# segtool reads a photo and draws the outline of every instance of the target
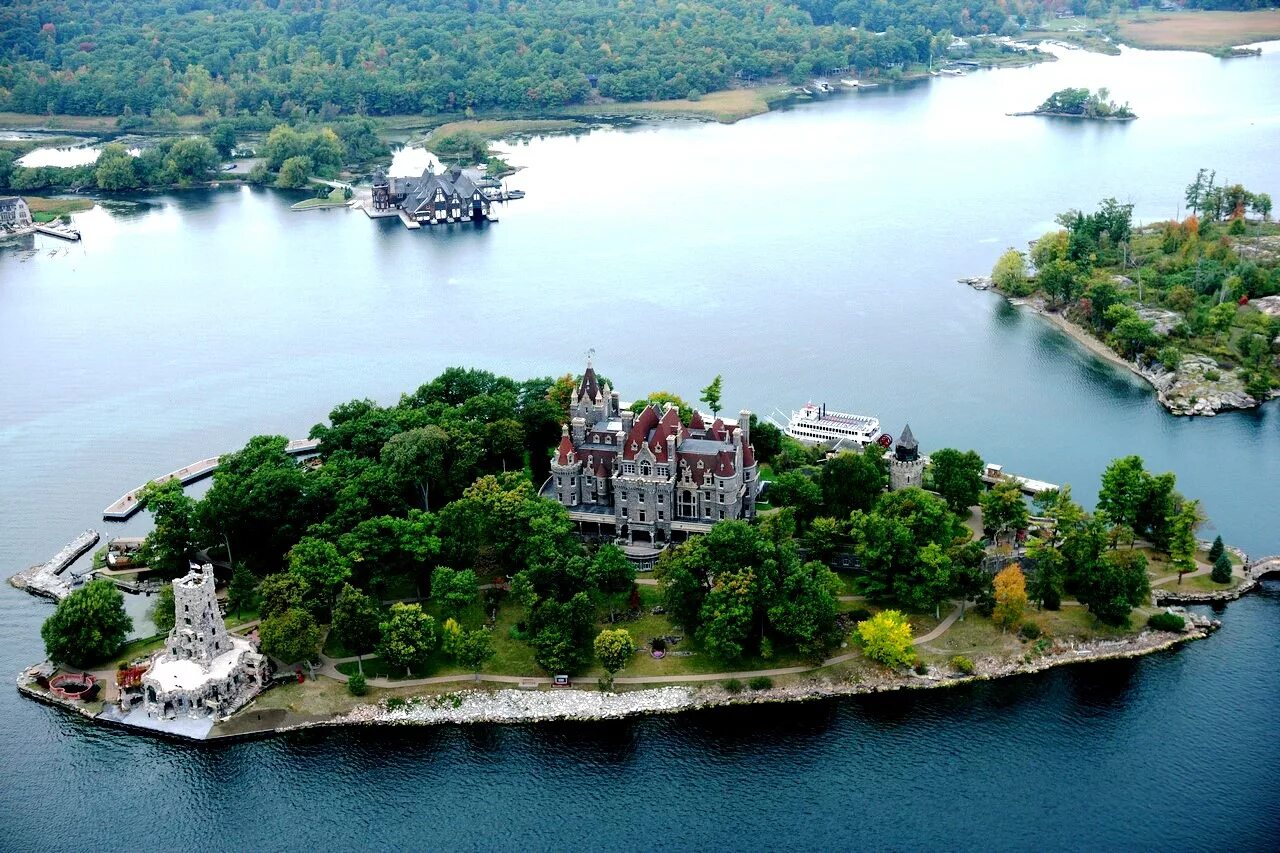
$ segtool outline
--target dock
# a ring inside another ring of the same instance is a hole
[[[1002,481],[1010,480],[1018,483],[1022,492],[1027,495],[1032,497],[1044,491],[1057,491],[1061,489],[1059,485],[1018,475],[1003,472],[1003,466],[995,463],[984,463],[982,478],[983,482],[989,486],[993,486]]]
[[[33,226],[36,232],[63,239],[70,241],[79,241],[81,238],[80,232],[74,228],[66,227],[60,227],[50,224],[42,223],[38,223]]]
[[[195,462],[155,479],[151,482],[162,483],[178,479],[184,486],[212,475],[219,466],[221,456],[217,456]],[[125,521],[137,513],[141,507],[136,495],[147,485],[143,484],[128,492],[104,509],[102,518],[107,521]],[[293,456],[300,456],[312,454],[318,451],[319,441],[312,439],[297,439],[287,442],[286,453]]]
[[[97,531],[91,529],[85,531],[65,546],[47,562],[33,566],[9,578],[10,584],[19,589],[23,589],[31,593],[60,601],[71,593],[71,584],[60,576],[76,560],[98,543],[100,536]]]

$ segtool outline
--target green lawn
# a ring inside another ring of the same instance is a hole
[[[1205,592],[1212,591],[1222,591],[1232,589],[1239,585],[1240,579],[1234,576],[1228,583],[1216,583],[1209,574],[1193,577],[1184,577],[1180,586],[1176,579],[1172,580],[1155,587],[1159,590],[1172,592],[1179,591]]]

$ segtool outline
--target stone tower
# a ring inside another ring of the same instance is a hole
[[[896,444],[893,455],[889,460],[890,490],[895,491],[910,487],[921,487],[925,461],[920,458],[918,445],[908,423]]]
[[[232,647],[225,625],[217,604],[215,592],[215,581],[211,564],[200,567],[193,566],[189,573],[173,582],[175,606],[175,624],[168,637],[166,644],[169,655],[178,660],[191,660],[206,668],[214,658],[229,651]]]

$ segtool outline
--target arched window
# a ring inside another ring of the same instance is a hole
[[[641,475],[647,476],[651,474],[652,468],[650,464],[646,461],[641,463],[640,467],[640,471]]]

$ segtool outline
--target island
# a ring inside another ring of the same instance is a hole
[[[1272,202],[1269,193],[1252,191],[1239,184],[1220,184],[1215,172],[1202,168],[1183,193],[1189,216],[1134,228],[1131,206],[1109,197],[1092,213],[1070,210],[1056,217],[1060,227],[1033,242],[1028,253],[1011,248],[998,259],[990,276],[961,280],[982,289],[990,287],[1020,305],[1028,305],[1097,354],[1139,375],[1157,389],[1159,402],[1174,414],[1211,416],[1221,411],[1252,408],[1280,395],[1280,228],[1271,219]]]
[[[1138,118],[1127,103],[1118,104],[1109,99],[1109,90],[1104,87],[1094,92],[1084,88],[1064,88],[1052,94],[1037,108],[1028,112],[1011,113],[1012,116],[1025,116],[1029,115],[1061,117],[1105,121],[1129,121]]]
[[[213,484],[199,500],[183,492],[182,476],[162,478],[135,493],[156,526],[142,541],[109,541],[88,584],[45,586],[60,603],[41,629],[48,658],[19,674],[22,694],[133,731],[200,740],[250,736],[313,726],[619,717],[710,706],[946,686],[1092,660],[1145,654],[1209,634],[1216,624],[1175,604],[1240,596],[1280,565],[1280,557],[1258,560],[1194,534],[1205,518],[1198,502],[1178,493],[1174,474],[1148,472],[1137,455],[1115,460],[1104,473],[1096,513],[1085,512],[1070,490],[1005,475],[973,451],[939,448],[925,455],[910,428],[851,450],[802,443],[748,411],[722,416],[723,381],[715,376],[695,405],[660,390],[628,404],[589,361],[583,373],[521,381],[455,367],[388,406],[358,399],[336,406],[305,443],[264,435],[213,461]],[[118,585],[154,593],[155,636],[134,637]],[[87,534],[36,572],[54,573],[98,539]],[[1023,498],[1036,487],[1034,515]]]

